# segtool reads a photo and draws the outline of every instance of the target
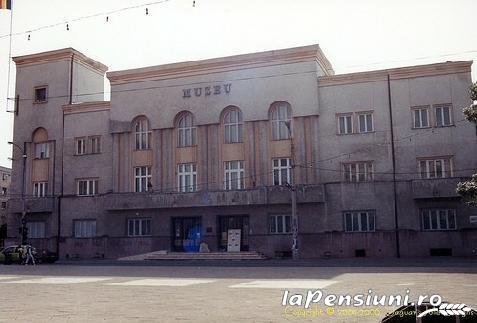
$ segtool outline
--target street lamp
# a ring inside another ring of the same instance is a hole
[[[292,134],[291,125],[291,120],[284,123],[287,128],[290,141],[291,165],[291,174],[290,178],[292,183],[287,183],[286,187],[287,186],[291,193],[292,218],[292,257],[294,260],[298,259],[299,254],[298,241],[298,225],[297,202],[296,196],[295,177],[295,166],[296,168],[295,159],[294,142]]]
[[[22,217],[21,224],[22,222],[21,241],[21,246],[25,243],[24,239],[24,235],[23,233],[25,229],[26,204],[25,203],[25,180],[26,162],[27,156],[25,152],[25,147],[23,148],[17,144],[11,141],[8,141],[8,144],[12,145],[17,148],[21,151],[23,160],[22,175]]]

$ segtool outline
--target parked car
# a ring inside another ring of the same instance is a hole
[[[21,258],[21,254],[20,250],[21,246],[17,245],[13,245],[4,248],[0,250],[0,263],[9,264],[13,263],[18,264],[22,263],[23,259]],[[33,255],[37,264],[42,263],[53,263],[58,260],[57,253],[49,251],[45,249],[38,250],[34,247],[31,247]]]

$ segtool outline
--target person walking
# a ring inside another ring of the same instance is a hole
[[[31,262],[32,265],[36,265],[34,256],[33,255],[33,250],[31,246],[29,245],[27,245],[26,248],[26,260],[25,265],[27,265]]]

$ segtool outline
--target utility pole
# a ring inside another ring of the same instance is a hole
[[[292,220],[292,257],[295,261],[299,256],[298,237],[298,225],[297,202],[296,196],[295,175],[295,166],[296,168],[295,158],[294,139],[292,134],[291,125],[291,120],[285,123],[288,130],[290,142],[291,166],[290,172],[290,177],[291,183],[287,183],[287,188],[288,187],[291,193]]]
[[[26,222],[26,211],[25,190],[25,180],[26,162],[27,156],[25,152],[26,148],[25,146],[22,148],[17,144],[13,142],[9,141],[8,144],[12,145],[17,148],[21,151],[23,160],[22,173],[22,191],[21,195],[22,199],[22,207],[21,228],[21,245],[22,245],[26,242],[25,239],[24,235]]]

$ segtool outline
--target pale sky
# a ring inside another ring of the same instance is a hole
[[[477,32],[476,24],[477,0],[246,0],[196,0],[196,7],[192,6],[192,0],[170,0],[161,4],[148,5],[149,16],[145,14],[145,7],[136,8],[109,15],[109,22],[104,15],[73,22],[75,18],[153,2],[155,0],[86,0],[76,1],[54,0],[13,0],[13,33],[26,32],[40,27],[65,22],[59,26],[31,32],[29,41],[27,33],[12,37],[12,56],[22,55],[68,47],[73,47],[90,57],[107,65],[110,71],[190,60],[194,60],[306,45],[318,43],[333,66],[336,73],[343,73],[456,60],[477,60]],[[6,112],[9,37],[2,37],[0,44],[0,165],[10,167],[11,148],[6,142],[12,139],[13,115]],[[0,10],[0,37],[9,34],[10,24],[10,10]],[[9,97],[14,97],[15,68],[12,62]],[[473,66],[473,79],[475,80],[477,67]],[[70,30],[65,29],[68,21]]]

